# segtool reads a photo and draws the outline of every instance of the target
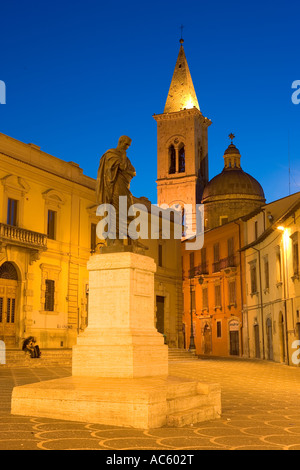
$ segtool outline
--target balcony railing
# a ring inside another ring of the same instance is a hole
[[[28,247],[32,249],[41,250],[45,250],[47,247],[47,235],[41,233],[35,232],[14,226],[9,225],[0,223],[0,242],[12,244],[21,245]]]
[[[189,276],[190,278],[194,278],[194,277],[203,275],[208,274],[208,265],[207,263],[203,263],[199,265],[194,267],[189,270]]]
[[[234,255],[232,255],[228,257],[220,260],[217,262],[213,263],[213,273],[222,271],[223,270],[229,268],[236,267],[236,260]]]

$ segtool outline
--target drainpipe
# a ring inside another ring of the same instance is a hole
[[[264,330],[264,320],[263,309],[262,292],[262,288],[261,269],[261,261],[260,250],[253,247],[252,247],[254,250],[258,252],[259,266],[259,274],[260,292],[260,302],[261,312],[262,330],[262,336],[263,354],[263,359],[265,359],[265,349]]]
[[[241,245],[241,228],[239,223],[234,221],[235,224],[238,225],[239,243],[239,252],[240,272],[240,280],[241,300],[241,306],[242,310],[241,314],[243,311],[243,290],[242,271],[242,264]],[[249,331],[248,331],[247,331],[248,353],[248,357],[250,357],[249,337]],[[243,357],[243,334],[242,334],[241,349],[241,354]],[[241,315],[242,329],[242,333],[243,333],[243,314]],[[247,329],[249,325],[248,321],[248,317],[247,319]],[[248,316],[248,312],[247,310],[247,314]]]
[[[287,321],[288,323],[287,310],[287,299],[288,295],[287,290],[288,277],[287,268],[287,260],[285,242],[283,239],[283,250],[284,270],[283,268],[284,276],[284,299],[285,319],[285,324],[286,344],[286,353],[287,351],[286,358],[286,364],[290,366],[289,355],[289,343],[288,330],[288,326]]]

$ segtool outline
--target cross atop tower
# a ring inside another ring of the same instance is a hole
[[[233,144],[233,140],[235,137],[235,136],[232,132],[231,134],[230,132],[229,137],[231,140],[231,144]]]

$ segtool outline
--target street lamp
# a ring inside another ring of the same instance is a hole
[[[287,361],[287,365],[289,365],[289,342],[288,338],[287,311],[287,288],[288,276],[287,271],[288,267],[287,260],[287,255],[286,250],[287,252],[288,235],[288,231],[285,227],[281,226],[277,226],[277,230],[283,232],[283,273],[284,295],[284,299],[285,319],[285,323],[286,343],[286,347],[287,355],[286,353]]]
[[[194,339],[193,317],[193,294],[192,275],[192,269],[190,272],[190,308],[191,326],[190,340],[189,351],[191,352],[195,352],[196,349]]]

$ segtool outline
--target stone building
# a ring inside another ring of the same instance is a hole
[[[243,354],[242,333],[242,313],[244,300],[243,259],[240,249],[243,244],[243,221],[237,220],[204,232],[204,245],[201,250],[190,251],[185,248],[189,240],[182,242],[184,310],[183,319],[185,335],[185,346],[190,349],[193,342],[197,354],[220,356],[239,356]]]
[[[163,114],[154,115],[157,125],[157,200],[159,205],[165,204],[169,206],[179,204],[182,209],[185,204],[192,205],[192,224],[195,228],[196,204],[200,204],[204,187],[208,181],[208,143],[207,130],[211,123],[209,119],[203,116],[200,110],[186,58],[183,46],[183,39],[181,45]]]
[[[96,247],[96,226],[99,219],[96,215],[95,180],[83,174],[83,170],[76,163],[63,161],[42,151],[39,147],[33,144],[26,144],[0,133],[0,197],[2,201],[0,208],[0,339],[4,340],[7,348],[19,348],[24,338],[30,335],[36,336],[41,348],[69,348],[73,346],[79,333],[84,330],[88,322],[88,282],[87,261]],[[180,240],[164,240],[157,239],[145,241],[148,245],[147,255],[152,256],[158,266],[155,281],[156,312],[152,312],[159,331],[166,335],[166,341],[173,346],[179,346],[182,334],[181,321],[182,310],[181,299],[181,265]]]
[[[244,219],[244,232],[245,244],[242,249],[245,259],[246,303],[243,316],[244,353],[246,357],[266,359],[293,365],[298,365],[296,352],[299,348],[300,343],[294,343],[300,340],[300,280],[299,257],[300,209],[300,192],[263,206],[260,210],[248,215]]]

